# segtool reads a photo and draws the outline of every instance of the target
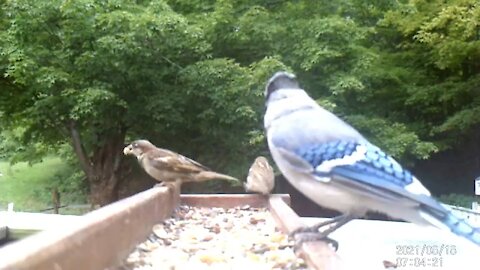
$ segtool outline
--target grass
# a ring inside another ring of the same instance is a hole
[[[37,163],[31,166],[26,163],[18,163],[12,166],[8,162],[0,161],[0,171],[3,175],[0,178],[0,210],[6,209],[9,202],[14,202],[14,211],[23,211],[36,212],[51,206],[51,180],[61,171],[67,169],[67,164],[59,158],[55,157],[49,157],[44,159],[42,163]]]

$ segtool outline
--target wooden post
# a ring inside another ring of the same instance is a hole
[[[60,202],[60,193],[59,193],[57,188],[54,188],[52,191],[52,199],[54,212],[55,214],[59,214]]]
[[[0,242],[2,242],[2,241],[7,239],[8,237],[8,228],[6,226],[0,225]]]

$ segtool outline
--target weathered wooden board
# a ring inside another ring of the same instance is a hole
[[[345,269],[342,261],[338,255],[324,242],[308,242],[302,244],[298,251],[300,256],[306,261],[310,268],[318,270],[332,270]],[[305,225],[300,218],[284,201],[277,197],[272,196],[269,201],[269,206],[271,214],[279,225],[283,232],[290,233],[296,229]]]
[[[25,237],[38,232],[50,229],[54,230],[58,228],[65,228],[69,227],[82,217],[78,216],[68,215],[61,215],[38,213],[14,212],[0,211],[0,220],[2,221],[2,225],[7,227],[9,231],[9,238],[18,239]]]
[[[248,205],[252,207],[268,207],[269,203],[269,197],[257,194],[182,194],[180,199],[182,204],[185,204],[190,206],[213,207],[233,208],[240,206]],[[277,194],[272,196],[280,198],[288,204],[290,204],[290,199],[289,195],[285,194]]]
[[[47,230],[43,231],[0,249],[0,269],[64,269],[68,270],[85,269],[101,269],[112,268],[130,253],[134,246],[143,241],[151,232],[152,226],[170,216],[174,208],[180,203],[191,205],[209,207],[222,207],[227,208],[248,205],[252,207],[267,207],[269,197],[255,194],[193,195],[180,195],[178,186],[171,187],[156,187],[123,200],[96,210],[84,216],[71,218],[67,220],[57,216],[56,224],[49,225],[45,215],[39,215],[43,220],[34,228]],[[272,195],[283,201],[290,203],[288,195]],[[26,225],[24,221],[33,215],[23,215],[24,220],[18,223]]]
[[[125,258],[135,245],[144,240],[149,234],[153,225],[170,216],[178,200],[179,194],[178,187],[156,187],[99,209],[77,219],[71,226],[43,231],[0,249],[0,269],[14,269],[18,270],[29,269],[43,270],[52,269],[76,270],[85,269],[104,269],[115,265]]]
[[[47,230],[0,249],[0,269],[104,269],[113,267],[127,256],[135,245],[143,241],[150,233],[153,225],[170,216],[172,211],[180,201],[184,204],[195,206],[227,208],[248,205],[255,207],[268,207],[282,230],[288,233],[305,224],[312,225],[326,219],[316,218],[299,218],[287,204],[289,200],[288,195],[275,195],[267,196],[248,194],[179,195],[179,187],[157,187],[97,210],[82,217],[74,217],[68,221],[47,221],[45,226]],[[410,223],[361,220],[354,220],[330,235],[340,243],[340,249],[336,253],[323,242],[304,243],[298,253],[305,259],[312,269],[367,269],[378,270],[385,269],[386,262],[391,265],[403,262],[407,265],[397,265],[398,269],[402,267],[413,269],[411,263],[426,262],[413,268],[432,269],[478,269],[478,250],[448,232],[442,233],[437,230],[421,228]],[[403,255],[399,252],[417,248],[431,252],[443,250],[443,254]],[[40,226],[34,219],[27,227]],[[434,266],[433,261],[442,263]],[[0,237],[3,232],[0,228]],[[58,224],[47,224],[51,222]]]
[[[0,243],[1,241],[6,239],[8,235],[7,227],[5,226],[0,226]]]

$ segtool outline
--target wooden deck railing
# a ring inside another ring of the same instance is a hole
[[[278,226],[284,233],[289,233],[305,223],[309,225],[319,222],[319,218],[300,218],[289,206],[289,195],[274,195],[268,196],[248,194],[196,195],[180,195],[178,186],[171,187],[156,187],[122,200],[66,222],[8,245],[0,249],[0,270],[54,269],[77,270],[113,269],[123,261],[136,245],[144,241],[152,230],[152,226],[171,216],[173,210],[180,203],[192,206],[217,207],[229,208],[245,205],[256,207],[268,207]],[[299,249],[298,255],[304,259],[311,269],[384,269],[413,258],[426,259],[441,259],[442,269],[457,269],[459,264],[465,269],[478,269],[478,252],[471,244],[456,236],[433,229],[422,228],[406,222],[355,220],[333,233],[332,237],[341,242],[339,252],[335,252],[324,242],[312,242],[303,244]],[[409,257],[398,253],[400,247],[426,247],[432,249],[448,246],[450,251],[455,250],[455,254],[443,254]],[[396,265],[400,268],[406,265]]]
[[[194,206],[230,208],[245,205],[249,205],[253,207],[268,207],[281,229],[287,233],[301,225],[300,218],[289,208],[290,199],[288,195],[276,195],[268,196],[249,194],[198,195],[184,195],[180,196],[178,187],[156,187],[99,209],[78,218],[68,226],[43,231],[0,249],[0,269],[5,270],[9,269],[22,270],[33,269],[37,270],[64,269],[72,270],[97,269],[111,269],[120,263],[132,250],[136,245],[145,240],[151,232],[152,226],[169,217],[176,206],[180,203]],[[338,269],[339,261],[335,254],[324,244],[309,243],[302,246],[300,254],[313,269]]]

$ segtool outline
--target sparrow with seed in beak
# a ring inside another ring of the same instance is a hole
[[[123,151],[125,155],[132,155],[136,156],[141,167],[151,176],[155,179],[164,183],[171,182],[199,182],[216,179],[235,181],[240,181],[237,179],[227,175],[215,172],[203,165],[187,157],[166,149],[158,148],[147,140],[135,140],[132,143],[125,147]]]

